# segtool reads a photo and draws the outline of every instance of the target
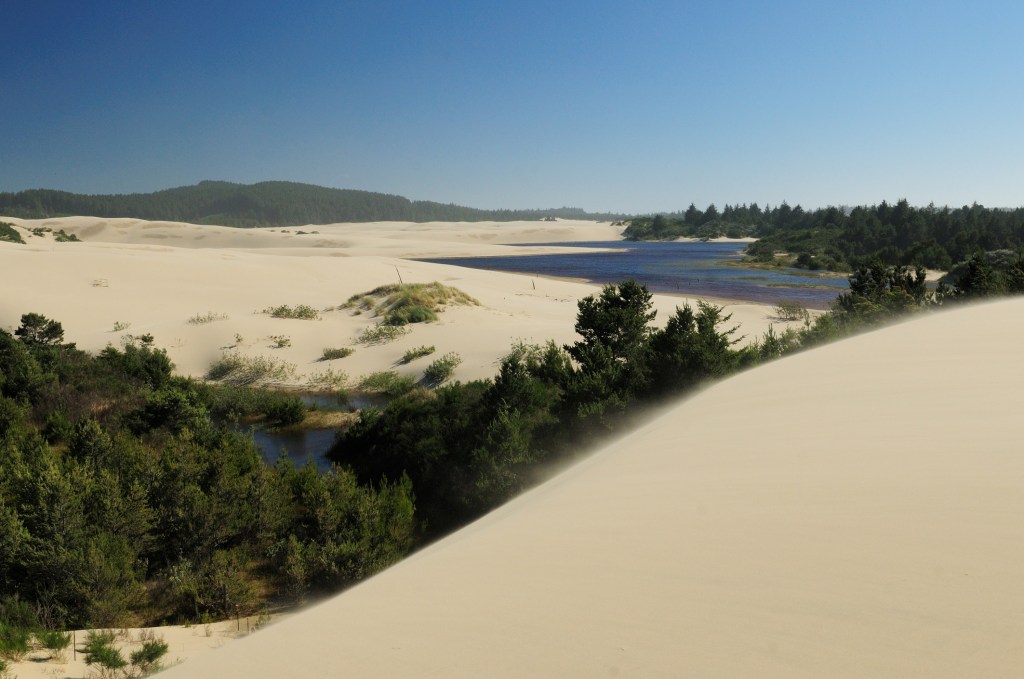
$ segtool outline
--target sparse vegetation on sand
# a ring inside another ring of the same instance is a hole
[[[215,380],[234,385],[267,385],[284,383],[295,376],[296,370],[296,365],[279,359],[263,356],[245,356],[235,352],[230,352],[215,361],[210,367],[207,376],[210,380]]]
[[[282,335],[273,335],[268,338],[271,342],[270,348],[286,348],[291,346],[291,340],[288,336]]]
[[[198,313],[188,319],[187,323],[194,325],[200,325],[222,320],[226,320],[229,318],[228,314],[209,311],[203,314]]]
[[[461,290],[435,282],[425,284],[417,283],[384,285],[367,292],[353,295],[340,307],[363,311],[373,310],[375,316],[381,317],[384,325],[400,326],[411,323],[428,322],[437,320],[437,313],[447,305],[479,305],[478,301]]]
[[[424,372],[424,381],[428,384],[434,386],[439,385],[449,379],[452,375],[456,367],[462,363],[461,357],[457,353],[449,352],[430,363]]]
[[[263,310],[263,314],[267,314],[275,318],[309,320],[319,320],[320,316],[319,311],[310,305],[300,304],[293,307],[286,305],[282,305],[274,307],[268,307]]]
[[[405,352],[401,360],[401,364],[407,364],[418,358],[419,358],[435,353],[435,346],[431,345],[429,346],[424,345],[422,346],[410,349]]]
[[[321,361],[327,361],[344,358],[354,353],[354,349],[350,347],[339,347],[337,348],[324,348],[322,351]]]
[[[307,385],[312,388],[319,389],[328,389],[339,390],[344,388],[348,381],[349,377],[344,371],[331,369],[324,370],[312,373],[307,376]]]
[[[366,329],[357,337],[356,342],[361,344],[372,345],[388,343],[395,340],[409,332],[408,328],[403,326],[382,324],[378,323]]]
[[[359,388],[363,391],[384,394],[388,396],[395,397],[410,391],[415,387],[415,380],[411,377],[401,375],[395,371],[379,371],[366,376],[359,382]]]

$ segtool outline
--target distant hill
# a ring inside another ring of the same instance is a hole
[[[46,189],[35,189],[12,193],[0,193],[0,215],[28,219],[80,215],[103,217],[125,217],[244,227],[267,226],[288,226],[342,222],[389,221],[495,221],[533,220],[549,218],[608,220],[621,219],[625,215],[588,213],[579,208],[566,208],[535,210],[485,210],[427,201],[412,201],[401,196],[357,190],[329,188],[302,183],[271,181],[248,185],[219,181],[204,181],[194,185],[141,194],[86,195]]]

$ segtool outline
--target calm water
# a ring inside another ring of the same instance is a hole
[[[566,246],[601,248],[614,247],[622,251],[541,255],[431,259],[421,260],[480,269],[577,278],[601,284],[616,283],[631,277],[644,284],[653,292],[760,302],[773,304],[781,300],[795,300],[810,308],[826,308],[839,293],[849,289],[846,278],[810,278],[805,271],[791,269],[767,270],[723,265],[722,261],[740,261],[745,243],[616,242],[576,242]]]
[[[236,431],[251,434],[265,461],[269,464],[274,464],[281,454],[286,454],[296,466],[303,466],[310,457],[321,472],[329,471],[331,464],[324,456],[333,444],[336,432],[335,428],[280,431],[269,431],[248,425],[229,425]],[[373,395],[350,395],[346,397],[324,394],[299,394],[306,406],[314,406],[322,410],[354,410],[371,406],[382,407],[387,403],[385,398]]]

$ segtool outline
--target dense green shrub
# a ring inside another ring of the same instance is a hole
[[[326,361],[344,358],[354,353],[354,349],[350,347],[341,347],[339,348],[324,348],[322,351],[321,361]]]
[[[448,380],[453,374],[456,367],[461,364],[462,360],[456,353],[449,352],[430,363],[424,371],[424,380],[427,384],[436,386]]]
[[[12,224],[4,222],[0,222],[0,241],[4,241],[13,243],[24,244],[25,242],[18,231],[14,227]]]
[[[412,390],[415,386],[415,381],[412,377],[401,375],[395,371],[380,371],[364,376],[357,387],[363,391],[383,394],[389,396],[397,396]]]

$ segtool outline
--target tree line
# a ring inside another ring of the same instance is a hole
[[[709,238],[721,236],[759,238],[745,249],[748,256],[757,262],[786,264],[811,269],[850,271],[876,260],[889,265],[921,266],[944,270],[980,251],[1019,250],[1024,246],[1024,208],[1008,209],[986,208],[976,204],[959,208],[913,207],[904,199],[892,205],[885,202],[872,206],[860,206],[849,209],[831,207],[807,211],[784,203],[775,207],[760,208],[757,204],[725,207],[721,212],[712,204],[704,212],[691,205],[685,212],[632,219],[625,233],[628,238],[639,240],[666,240],[683,236]]]
[[[47,189],[35,189],[12,193],[0,193],[0,215],[30,219],[80,215],[114,218],[125,217],[243,227],[290,226],[344,222],[395,221],[505,221],[553,218],[610,220],[623,215],[588,213],[578,208],[522,210],[485,210],[428,201],[412,201],[401,196],[367,191],[329,188],[293,182],[264,182],[248,185],[219,181],[203,181],[196,185],[138,194],[86,195]]]

